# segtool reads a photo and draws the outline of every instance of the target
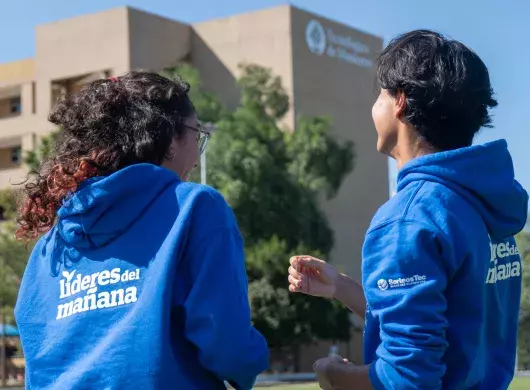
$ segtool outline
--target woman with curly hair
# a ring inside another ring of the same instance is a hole
[[[26,385],[28,389],[221,389],[227,380],[237,389],[251,389],[257,375],[268,367],[268,350],[265,340],[251,325],[242,240],[232,211],[220,194],[211,188],[185,181],[206,146],[209,135],[201,129],[188,94],[189,86],[180,80],[172,81],[154,73],[132,72],[122,77],[95,81],[57,103],[50,114],[49,120],[62,129],[54,153],[42,166],[34,182],[27,184],[17,237],[33,239],[42,234],[31,255],[23,278],[16,308],[16,315],[26,360]]]

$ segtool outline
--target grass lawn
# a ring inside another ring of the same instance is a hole
[[[319,386],[315,384],[302,384],[298,385],[291,385],[270,387],[262,388],[269,390],[319,390]],[[516,377],[510,386],[509,390],[530,390],[530,377]]]
[[[523,390],[530,389],[530,377],[516,377],[512,383],[512,384],[509,389],[510,390]]]

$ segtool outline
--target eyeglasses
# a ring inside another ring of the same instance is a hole
[[[182,124],[185,125],[183,126],[197,133],[197,137],[196,137],[200,153],[201,154],[205,151],[207,144],[211,134],[209,132],[205,132],[203,129],[201,124],[199,122],[198,127],[196,127],[190,126],[186,124]]]

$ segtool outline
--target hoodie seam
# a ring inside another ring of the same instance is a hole
[[[409,210],[412,203],[416,198],[418,193],[425,183],[425,180],[422,180],[421,182],[414,191],[410,198],[407,202],[402,214],[398,216],[382,222],[373,227],[368,229],[367,234],[389,225],[393,223],[401,220],[405,221],[407,220],[406,216]]]
[[[403,224],[412,223],[417,224],[424,227],[438,236],[442,237],[447,242],[451,242],[450,238],[440,227],[433,223],[427,223],[427,222],[418,220],[414,218],[407,217],[407,214],[412,202],[416,199],[418,193],[425,183],[423,180],[421,183],[411,196],[406,205],[403,213],[399,216],[383,222],[368,230],[366,236],[376,231],[386,227],[395,223],[405,223]]]
[[[423,221],[418,220],[413,218],[400,217],[385,222],[370,230],[367,234],[370,234],[376,231],[395,223],[410,224],[416,224],[421,226],[450,242],[449,236],[444,232],[437,226]]]
[[[425,184],[425,180],[422,180],[417,187],[411,196],[406,205],[402,216],[404,219],[408,213],[409,210],[413,201],[416,199],[419,192]]]

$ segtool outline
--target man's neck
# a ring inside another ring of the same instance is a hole
[[[419,157],[437,152],[438,150],[431,145],[421,137],[415,133],[408,131],[406,132],[402,132],[398,138],[396,145],[392,151],[391,156],[393,158],[397,161],[398,171],[408,162]]]

